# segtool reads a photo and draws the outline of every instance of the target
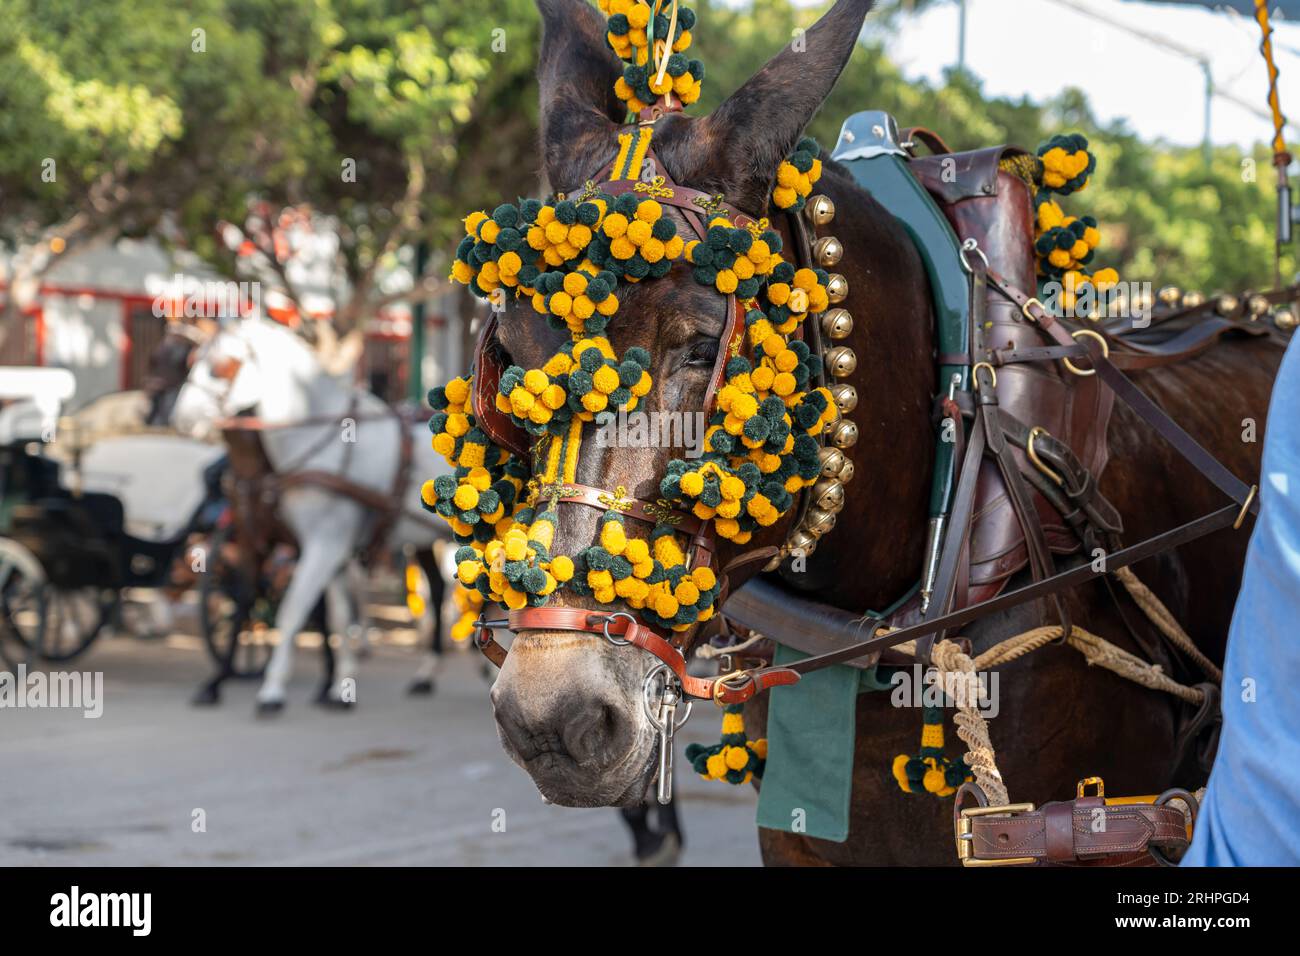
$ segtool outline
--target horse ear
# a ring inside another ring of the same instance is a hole
[[[760,216],[764,213],[779,164],[793,152],[801,134],[832,89],[852,54],[873,0],[840,0],[813,25],[772,59],[708,117],[691,124],[689,139],[674,151],[680,181],[699,186],[719,188],[736,207]]]
[[[612,141],[611,130],[628,112],[614,92],[615,81],[622,75],[621,63],[605,42],[605,19],[585,0],[536,0],[543,22],[538,72],[540,95],[540,123],[545,172],[553,190],[573,189],[591,176]]]

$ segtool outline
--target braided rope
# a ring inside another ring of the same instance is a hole
[[[1197,664],[1203,672],[1220,684],[1224,678],[1222,672],[1195,644],[1164,604],[1127,566],[1115,572],[1118,578],[1138,606],[1169,640]]]
[[[957,705],[954,720],[958,735],[969,748],[965,758],[982,790],[994,806],[1009,803],[1007,789],[996,763],[996,756],[986,720],[980,712],[974,674],[1011,662],[1060,639],[1065,631],[1060,625],[1047,625],[1002,640],[973,659],[951,640],[939,641],[932,650],[931,661],[939,671],[944,689]],[[1182,685],[1165,674],[1163,669],[1076,625],[1065,642],[1083,655],[1089,666],[1099,666],[1146,688],[1165,692],[1196,706],[1204,702],[1204,693],[1198,688]],[[1179,647],[1187,651],[1206,671],[1221,680],[1218,670],[1194,645],[1163,604],[1131,572],[1120,577],[1141,608]],[[910,641],[896,646],[895,650],[905,655],[916,656],[916,641]],[[876,633],[887,633],[894,628],[882,628]]]
[[[958,735],[970,748],[965,760],[992,805],[1005,805],[1009,803],[1008,792],[996,764],[996,756],[989,734],[987,722],[979,710],[978,694],[973,694],[976,663],[952,641],[945,640],[935,644],[931,658],[945,677],[949,674],[968,675],[972,678],[945,682],[944,687],[952,692],[957,710],[954,720]]]

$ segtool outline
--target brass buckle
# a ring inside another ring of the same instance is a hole
[[[1033,812],[1036,806],[1030,802],[1017,804],[962,808],[956,821],[955,833],[957,856],[963,867],[993,867],[1032,864],[1038,861],[1032,857],[1020,857],[1001,859],[986,859],[976,858],[973,854],[973,831],[970,817]]]
[[[712,688],[712,699],[717,707],[722,708],[726,706],[720,699],[720,695],[726,687],[734,683],[737,687],[743,686],[746,681],[752,680],[751,675],[745,669],[739,669],[718,677],[715,681]]]
[[[1039,322],[1029,311],[1030,306],[1036,305],[1040,310],[1047,311],[1042,302],[1036,297],[1031,297],[1021,307],[1022,313],[1026,319],[1036,324]]]
[[[1087,796],[1087,787],[1095,785],[1097,791],[1092,795],[1096,797],[1104,798],[1104,783],[1103,778],[1096,776],[1091,776],[1077,781],[1076,790],[1076,799],[1081,799]]]
[[[1049,466],[1038,456],[1034,444],[1037,437],[1041,435],[1051,435],[1042,426],[1034,426],[1030,431],[1026,443],[1026,454],[1037,469],[1051,479],[1059,486],[1064,486],[1063,477]]]
[[[992,364],[986,361],[982,361],[974,364],[971,368],[971,378],[976,391],[981,390],[977,373],[980,368],[984,368],[988,370],[991,378],[990,387],[996,390],[997,384],[997,374],[996,370]]]
[[[1071,333],[1073,339],[1078,340],[1081,336],[1094,338],[1101,345],[1103,358],[1109,358],[1109,348],[1106,339],[1099,333],[1090,329],[1081,329]],[[1096,374],[1096,369],[1081,369],[1074,365],[1069,358],[1062,358],[1063,363],[1070,372],[1081,377],[1088,377]]]

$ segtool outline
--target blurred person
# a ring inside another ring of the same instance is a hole
[[[1300,866],[1300,706],[1300,644],[1293,630],[1300,618],[1300,419],[1294,407],[1300,390],[1300,340],[1291,340],[1275,382],[1264,441],[1259,514],[1252,536],[1227,644],[1222,700],[1223,726],[1217,755],[1195,826],[1193,842],[1181,863],[1185,866]]]

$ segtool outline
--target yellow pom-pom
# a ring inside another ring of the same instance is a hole
[[[911,758],[906,754],[899,754],[894,759],[892,767],[892,772],[895,779],[903,791],[907,793],[911,793],[910,783],[906,774],[906,766]]]
[[[724,748],[723,752],[725,762],[729,769],[736,770],[741,770],[745,768],[749,762],[750,755],[747,749],[743,747],[728,746]]]
[[[566,582],[570,580],[574,573],[574,566],[571,558],[564,555],[559,555],[552,559],[549,568],[550,573],[555,577],[557,581]]]
[[[703,477],[697,472],[688,472],[683,474],[680,480],[681,489],[683,494],[689,497],[696,497],[702,492],[704,483]]]

